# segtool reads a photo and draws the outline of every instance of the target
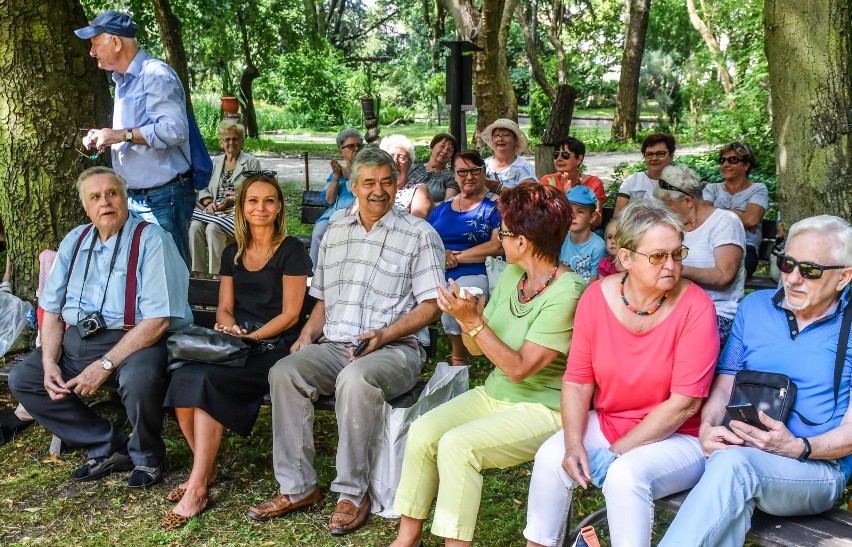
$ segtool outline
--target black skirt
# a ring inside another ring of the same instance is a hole
[[[268,372],[275,363],[288,355],[292,340],[281,339],[276,346],[249,358],[244,368],[237,368],[214,364],[186,364],[173,372],[165,398],[164,407],[171,408],[198,408],[204,411],[225,427],[243,436],[249,436],[255,422],[264,396],[269,392]]]

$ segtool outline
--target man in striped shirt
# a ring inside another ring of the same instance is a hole
[[[339,438],[336,466],[337,476],[330,488],[340,496],[329,526],[332,535],[343,535],[358,529],[366,520],[370,505],[368,490],[371,455],[381,423],[383,403],[405,393],[416,384],[426,357],[422,346],[428,343],[427,326],[441,316],[436,302],[438,285],[444,280],[444,248],[439,236],[428,223],[394,207],[397,173],[391,156],[379,149],[367,147],[352,162],[351,181],[359,212],[331,224],[322,242],[310,293],[319,300],[290,355],[273,366],[269,376],[273,409],[273,462],[281,494],[248,510],[248,516],[256,520],[267,520],[310,505],[320,498],[313,462],[315,453],[313,439],[314,399],[335,393]]]

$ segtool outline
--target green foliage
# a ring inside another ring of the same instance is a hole
[[[552,107],[552,103],[547,95],[537,86],[532,94],[529,110],[530,124],[530,129],[529,136],[541,139],[548,123]]]

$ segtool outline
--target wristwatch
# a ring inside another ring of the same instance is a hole
[[[804,444],[804,449],[800,456],[796,459],[800,462],[803,462],[810,458],[811,452],[811,446],[808,440],[804,437],[800,437]]]
[[[104,356],[100,359],[100,361],[103,369],[111,373],[114,369],[114,365],[112,361]]]
[[[125,131],[125,142],[132,142],[133,138],[133,131],[129,129]]]

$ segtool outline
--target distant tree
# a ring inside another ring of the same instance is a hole
[[[639,79],[642,59],[645,47],[646,34],[651,0],[628,0],[629,11],[621,67],[616,106],[611,132],[612,141],[624,142],[635,138],[638,119],[638,101]]]
[[[0,213],[6,230],[16,294],[33,299],[38,283],[38,255],[42,249],[54,249],[69,230],[85,218],[74,184],[79,173],[94,163],[82,155],[80,127],[109,127],[107,115],[111,110],[111,101],[107,85],[107,76],[88,55],[89,42],[77,38],[72,31],[87,25],[87,19],[78,0],[3,0],[0,4],[0,68],[4,81],[0,89],[0,191]]]
[[[788,224],[812,215],[827,213],[852,221],[852,103],[852,16],[847,0],[826,0],[822,2],[800,2],[793,0],[766,0],[764,7],[766,54],[768,60],[773,113],[772,126],[776,145],[777,187],[783,221]]]
[[[186,97],[186,105],[189,113],[193,113],[192,106],[188,66],[181,30],[182,26],[180,20],[173,12],[169,0],[151,0],[165,56],[165,61],[175,70],[183,85]]]

